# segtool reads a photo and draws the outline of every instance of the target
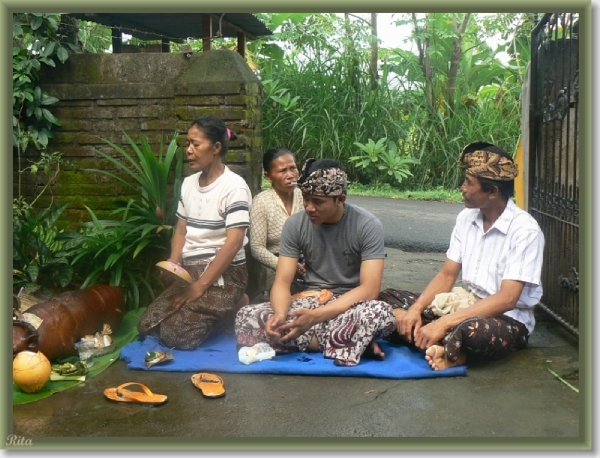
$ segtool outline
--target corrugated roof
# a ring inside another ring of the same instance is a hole
[[[110,27],[120,29],[122,32],[143,40],[156,40],[165,39],[175,42],[182,42],[189,38],[198,39],[203,38],[202,17],[208,14],[211,18],[214,38],[221,29],[221,36],[227,38],[236,37],[239,32],[244,32],[248,40],[252,40],[262,36],[272,35],[272,31],[267,28],[262,21],[252,14],[248,13],[68,13],[69,16],[82,20],[90,21]]]

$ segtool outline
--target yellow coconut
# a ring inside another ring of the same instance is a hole
[[[30,351],[24,351],[17,354],[13,361],[13,381],[23,392],[30,393],[34,393],[40,391],[50,378],[51,370],[51,364],[44,354],[40,352],[35,353]]]

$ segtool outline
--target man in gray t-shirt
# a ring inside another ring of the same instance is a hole
[[[341,220],[333,224],[316,224],[310,221],[307,212],[299,212],[289,217],[283,228],[279,255],[294,258],[304,257],[306,261],[306,273],[304,279],[308,290],[328,289],[337,294],[342,294],[360,285],[361,262],[368,260],[381,260],[385,259],[384,244],[384,231],[381,223],[374,215],[359,207],[344,202],[344,210]]]
[[[269,302],[245,306],[237,313],[235,327],[238,346],[251,346],[260,342],[267,342],[279,353],[297,351],[320,351],[339,365],[356,365],[366,350],[382,360],[384,355],[374,340],[392,334],[394,327],[394,315],[390,305],[378,300],[384,268],[384,238],[383,227],[377,218],[364,209],[346,203],[347,176],[339,162],[330,159],[306,161],[299,183],[303,196],[305,211],[294,214],[284,224],[277,268]],[[290,287],[297,272],[298,261],[302,256],[305,260],[307,291],[291,297]],[[333,293],[333,299],[317,293],[327,289]]]

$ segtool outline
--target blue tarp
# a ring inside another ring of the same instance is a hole
[[[271,359],[246,365],[239,361],[234,334],[222,333],[206,341],[199,347],[193,350],[172,350],[160,344],[157,337],[149,336],[142,340],[135,341],[122,348],[119,358],[127,362],[127,367],[132,370],[239,373],[336,376],[370,377],[394,379],[409,379],[466,376],[466,366],[462,365],[441,371],[432,370],[421,352],[409,346],[383,341],[377,341],[386,356],[385,361],[363,358],[357,366],[349,367],[336,366],[333,360],[324,358],[322,354],[317,352],[280,354]],[[145,356],[148,351],[167,351],[172,353],[174,359],[146,368]]]

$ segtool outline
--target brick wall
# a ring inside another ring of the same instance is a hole
[[[175,131],[179,132],[179,144],[184,146],[186,133],[192,119],[199,115],[214,114],[222,118],[230,129],[236,132],[238,139],[232,142],[225,161],[231,169],[244,177],[254,194],[260,191],[261,175],[261,121],[262,85],[238,53],[227,50],[213,50],[188,57],[182,53],[100,54],[72,54],[65,64],[45,73],[41,84],[47,92],[60,100],[52,110],[62,124],[47,150],[60,152],[65,162],[49,189],[35,204],[42,209],[52,203],[68,203],[63,216],[71,228],[90,218],[84,206],[90,207],[99,217],[105,217],[117,206],[116,201],[129,198],[131,192],[125,185],[104,175],[87,171],[92,168],[114,171],[114,166],[97,154],[95,149],[99,149],[117,157],[121,156],[101,139],[108,139],[130,152],[123,131],[136,140],[142,132],[157,154],[163,137],[165,149]],[[33,176],[23,174],[21,194],[28,198],[35,196],[43,187],[47,178],[40,174]],[[14,196],[18,195],[17,182],[17,159],[14,157]],[[28,151],[22,158],[22,162],[36,155]],[[184,167],[184,174],[190,173]]]

